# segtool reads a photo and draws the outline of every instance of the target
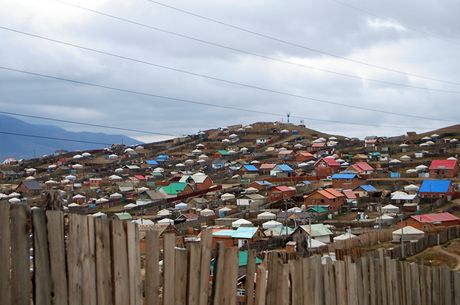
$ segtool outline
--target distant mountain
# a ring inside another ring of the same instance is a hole
[[[103,144],[91,144],[39,138],[0,134],[0,162],[7,157],[13,157],[18,159],[25,158],[31,158],[53,153],[57,150],[66,150],[71,151],[95,149],[102,148],[108,146]],[[110,135],[102,133],[82,132],[72,132],[55,126],[31,124],[9,116],[0,115],[0,132],[7,132],[58,138],[112,144],[118,144],[122,143],[128,145],[142,144],[141,142],[129,137],[121,135]]]

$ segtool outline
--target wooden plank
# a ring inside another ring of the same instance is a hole
[[[394,305],[401,305],[400,300],[400,286],[398,282],[398,276],[397,265],[395,260],[392,259],[389,261],[392,279],[391,282],[391,288],[393,291],[393,299],[391,304]]]
[[[302,260],[298,259],[294,260],[289,261],[289,270],[291,282],[291,299],[292,305],[302,305],[303,303],[303,286],[302,282],[303,276]]]
[[[253,305],[254,303],[254,280],[256,269],[256,251],[254,250],[248,250],[248,261],[246,275],[246,284],[245,288],[246,292],[246,305]]]
[[[276,252],[268,252],[267,255],[268,280],[267,281],[267,295],[266,297],[267,305],[277,305],[278,300],[279,288],[280,281],[278,278],[280,272],[277,270],[282,267],[280,267],[281,263],[279,260],[278,253]]]
[[[419,305],[421,304],[421,300],[420,279],[420,274],[419,274],[417,265],[415,263],[410,264],[411,279],[412,291],[412,303],[415,304]]]
[[[361,267],[362,288],[362,305],[368,305],[370,304],[369,295],[369,283],[370,285],[369,276],[369,258],[367,257],[361,257],[360,261]]]
[[[323,273],[323,279],[324,299],[324,305],[332,305],[331,294],[331,290],[329,278],[329,272],[328,268],[329,262],[325,263],[327,264],[322,265]]]
[[[384,269],[386,285],[385,287],[386,289],[386,299],[388,304],[393,305],[394,305],[392,283],[394,280],[390,263],[390,258],[385,256],[384,261]]]
[[[164,255],[163,264],[163,279],[164,277],[163,293],[164,305],[170,305],[174,304],[175,286],[175,254],[174,250],[175,246],[175,233],[166,233],[164,236],[163,257]]]
[[[200,275],[201,253],[201,249],[199,244],[193,243],[189,245],[189,255],[188,278],[188,292],[187,305],[199,305],[200,285]]]
[[[94,226],[94,217],[82,216],[82,238],[80,241],[80,245],[82,249],[81,256],[82,254],[83,278],[83,303],[86,305],[96,305],[97,299],[97,294],[95,289],[96,285],[96,278],[95,255],[95,249]]]
[[[375,262],[374,258],[371,258],[369,261],[369,279],[370,283],[369,287],[370,305],[376,305],[377,303],[377,298],[376,294],[377,294],[375,278],[376,278],[375,269]]]
[[[440,292],[440,282],[439,271],[439,267],[432,267],[431,273],[432,289],[432,297],[431,301],[433,305],[441,305],[440,300],[441,297]]]
[[[175,249],[175,271],[174,269],[175,291],[174,299],[176,305],[182,305],[186,304],[187,296],[187,282],[188,260],[188,251],[185,249]]]
[[[200,243],[201,247],[201,255],[200,276],[199,280],[200,284],[200,288],[199,305],[208,305],[209,297],[209,283],[210,267],[211,253],[212,233],[212,229],[206,229],[201,232],[201,239]]]
[[[441,282],[441,288],[442,298],[443,304],[452,304],[452,299],[453,301],[452,294],[453,288],[451,284],[452,283],[451,272],[450,268],[444,265],[441,269],[441,274],[440,278]],[[456,287],[456,289],[459,289],[460,287]]]
[[[145,305],[158,305],[160,302],[159,294],[160,282],[159,261],[160,255],[160,241],[159,232],[155,230],[148,230],[146,236],[146,250],[145,283]]]
[[[226,257],[225,256],[225,250],[222,244],[218,241],[217,248],[217,255],[214,262],[214,269],[213,280],[214,284],[213,288],[214,292],[213,299],[213,304],[218,305],[224,305],[224,295],[225,285],[224,281],[225,277],[225,271],[224,270]]]
[[[405,304],[412,304],[412,296],[413,298],[412,292],[413,292],[412,288],[411,275],[410,268],[410,264],[408,263],[403,263],[404,272],[404,276],[405,286],[404,284],[406,295],[406,300]]]
[[[257,272],[256,281],[257,279],[256,288],[255,301],[254,305],[265,305],[266,303],[266,299],[267,279],[267,274],[266,269],[264,265],[261,265],[257,267]]]
[[[66,270],[66,258],[65,239],[64,230],[63,213],[60,211],[46,211],[47,221],[48,240],[50,260],[51,284],[52,304],[56,304],[68,305],[68,286]]]
[[[69,217],[68,248],[68,258],[67,262],[68,276],[68,295],[69,305],[83,305],[82,298],[82,265],[80,253],[81,251],[80,243],[81,235],[81,225],[80,223],[83,218],[82,216],[74,214],[70,214]]]
[[[290,303],[289,280],[289,265],[287,264],[281,264],[278,268],[279,276],[278,274],[279,286],[278,300],[277,304],[282,305],[289,305]],[[233,304],[228,304],[231,305],[235,305]]]
[[[125,227],[125,223],[121,221],[113,221],[112,223],[113,265],[113,276],[114,298],[114,305],[125,305],[129,304],[130,296],[129,286],[128,263],[128,257],[126,233]]]
[[[335,275],[336,287],[336,291],[337,305],[346,305],[347,303],[346,281],[345,266],[345,262],[341,261],[336,261],[334,264]]]
[[[0,270],[4,270],[0,274],[0,304],[10,304],[10,271],[6,272],[5,270],[10,270],[11,259],[10,258],[10,204],[5,201],[0,201]]]
[[[454,299],[453,304],[456,305],[460,305],[460,289],[455,289],[454,292]],[[460,287],[460,272],[455,272],[454,275],[453,282],[453,286],[456,287]]]
[[[96,254],[96,277],[97,299],[97,303],[101,305],[105,304],[109,305],[113,304],[113,292],[112,269],[111,241],[110,228],[111,224],[109,220],[99,219],[95,219],[95,232]]]
[[[48,244],[46,218],[44,211],[40,209],[35,209],[32,213],[33,232],[34,264],[34,304],[39,305],[51,305],[51,285],[49,251]]]
[[[28,212],[25,205],[16,204],[11,206],[10,214],[11,218],[11,235],[10,239],[11,243],[11,303],[15,305],[29,305],[31,290],[30,259],[29,252],[30,245],[29,241],[30,229],[27,223],[28,217]]]
[[[380,274],[379,272],[380,280],[380,288],[381,294],[380,292],[381,300],[381,305],[389,305],[387,301],[387,297],[386,293],[387,289],[387,285],[385,277],[385,267],[384,260],[383,249],[379,249],[378,251],[379,257],[379,266]]]
[[[141,269],[140,262],[139,233],[138,228],[136,223],[129,222],[127,225],[127,233],[128,265],[129,273],[130,295],[130,305],[140,305],[142,302],[142,298],[141,294],[142,292]]]
[[[224,267],[225,273],[225,280],[224,305],[236,305],[236,295],[238,272],[238,254],[239,252],[237,247],[232,247],[225,250],[225,263]]]
[[[426,288],[427,290],[426,283],[426,277],[425,266],[421,265],[418,265],[419,272],[420,278],[420,282],[421,300],[420,305],[428,305],[426,299],[427,301],[426,294]]]
[[[314,275],[315,287],[314,296],[313,301],[314,299],[314,304],[319,305],[325,304],[324,303],[324,298],[323,277],[323,271],[321,263],[321,257],[317,256],[313,256],[310,266],[310,270]]]
[[[303,305],[307,305],[311,303],[311,299],[313,295],[314,287],[314,283],[312,279],[312,274],[310,271],[310,259],[308,258],[303,258],[301,259],[302,267],[302,289],[303,301]]]

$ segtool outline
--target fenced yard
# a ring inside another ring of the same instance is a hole
[[[296,305],[335,305],[356,304],[360,305],[425,304],[460,304],[460,273],[445,267],[430,267],[402,262],[386,257],[383,250],[364,253],[353,261],[349,256],[337,261],[326,260],[318,256],[296,258],[279,251],[268,252],[263,262],[256,266],[255,250],[249,250],[245,283],[238,286],[238,248],[218,248],[213,277],[210,277],[211,247],[211,231],[203,231],[200,243],[189,244],[187,249],[175,247],[175,235],[170,233],[160,237],[157,231],[148,231],[146,236],[145,259],[141,262],[138,227],[134,224],[120,221],[96,219],[92,217],[70,214],[67,218],[63,213],[56,211],[29,210],[23,205],[11,205],[0,202],[0,304],[27,305],[31,304],[88,305],[131,305],[149,304],[232,305],[236,304],[263,305],[291,304]],[[237,296],[237,288],[245,291],[244,296]],[[372,244],[371,237],[367,237],[367,243]]]

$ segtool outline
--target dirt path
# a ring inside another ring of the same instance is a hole
[[[450,252],[446,250],[441,246],[436,246],[432,248],[435,249],[443,254],[444,254],[451,257],[455,258],[457,260],[457,264],[456,265],[453,269],[457,271],[460,271],[460,255],[459,255],[455,253]]]

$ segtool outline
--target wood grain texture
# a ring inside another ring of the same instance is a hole
[[[5,201],[0,201],[0,270],[10,270],[11,259],[10,258],[10,204]],[[10,304],[10,272],[0,272],[0,304]]]
[[[159,305],[160,300],[159,296],[160,280],[159,261],[160,257],[160,241],[159,232],[155,230],[147,231],[146,238],[146,262],[145,285],[145,305]]]

